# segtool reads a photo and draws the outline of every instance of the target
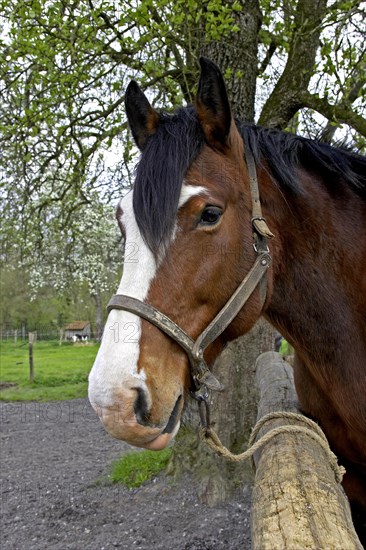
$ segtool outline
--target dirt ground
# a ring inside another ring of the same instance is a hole
[[[108,484],[106,480],[111,462],[132,448],[125,444],[112,439],[104,431],[86,399],[46,403],[0,403],[1,443],[1,503],[2,509],[1,550],[16,549],[22,550],[43,549],[106,550],[111,548],[154,550],[196,550],[213,549],[245,550],[250,548],[249,522],[250,498],[249,488],[224,505],[209,508],[198,502],[193,483],[188,477],[178,482],[160,476],[139,489],[130,490],[120,486]]]

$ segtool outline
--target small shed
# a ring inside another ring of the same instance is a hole
[[[64,332],[64,336],[65,340],[84,341],[90,339],[91,335],[91,326],[89,321],[75,321],[70,323],[65,326]]]

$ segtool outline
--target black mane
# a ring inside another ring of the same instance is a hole
[[[188,169],[198,155],[204,144],[203,134],[193,107],[181,108],[173,115],[161,115],[161,120],[156,132],[149,138],[136,169],[136,176],[133,199],[133,206],[138,226],[147,245],[156,254],[161,246],[169,239],[174,228],[179,199],[183,180]]]
[[[301,182],[297,175],[297,169],[301,167],[309,172],[317,175],[331,189],[340,184],[348,183],[356,193],[366,198],[366,157],[350,151],[344,148],[338,147],[285,132],[261,127],[249,126],[239,123],[238,127],[244,143],[248,145],[258,165],[265,160],[269,168],[272,178],[281,185],[288,188],[296,194],[303,194],[304,190]]]
[[[137,223],[145,241],[155,255],[170,237],[174,228],[182,183],[188,169],[200,152],[204,144],[203,133],[196,116],[194,108],[190,106],[179,110],[173,115],[161,115],[161,122],[155,134],[149,138],[140,160],[137,166],[133,200],[133,205]],[[346,182],[362,197],[366,199],[366,157],[323,143],[280,131],[252,126],[237,122],[237,126],[246,146],[250,149],[258,166],[265,161],[273,178],[279,185],[289,189],[296,194],[303,194],[304,190],[297,173],[300,167],[318,175],[326,185],[333,188]]]

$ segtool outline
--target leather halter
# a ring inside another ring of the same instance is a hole
[[[245,157],[248,171],[252,203],[252,210],[253,246],[257,256],[251,269],[225,305],[198,337],[195,341],[173,321],[154,307],[130,296],[117,294],[112,297],[107,306],[108,313],[114,309],[128,311],[148,321],[166,334],[180,345],[184,350],[189,358],[192,377],[196,388],[191,395],[207,408],[205,413],[200,406],[201,421],[205,428],[209,427],[208,390],[223,391],[223,387],[209,369],[204,359],[204,351],[229,325],[237,315],[259,284],[262,308],[265,303],[267,282],[266,273],[272,261],[267,244],[267,239],[273,237],[262,215],[256,171],[255,162],[249,147],[245,147],[246,152]]]

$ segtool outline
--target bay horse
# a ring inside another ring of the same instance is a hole
[[[123,198],[117,209],[117,219],[125,239],[124,271],[116,296],[112,299],[101,345],[89,378],[89,398],[109,433],[133,445],[150,449],[163,449],[178,432],[183,405],[190,391],[201,384],[217,389],[219,384],[208,370],[227,342],[249,331],[262,314],[289,341],[296,351],[294,370],[296,387],[302,411],[319,422],[340,462],[347,468],[343,486],[359,516],[360,529],[365,528],[366,504],[366,158],[348,151],[279,131],[247,125],[233,118],[223,78],[216,65],[203,57],[195,106],[182,107],[172,115],[156,112],[134,80],[129,84],[125,100],[129,125],[141,154],[133,190]],[[244,280],[251,279],[253,284],[244,301],[233,305],[231,300]],[[218,314],[222,325],[215,328],[212,322]]]

